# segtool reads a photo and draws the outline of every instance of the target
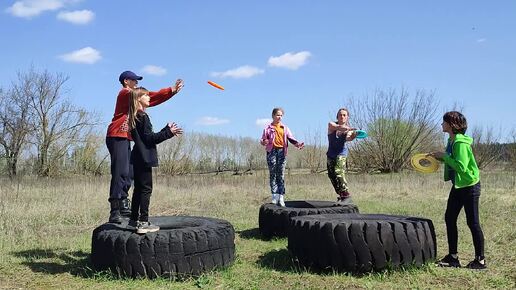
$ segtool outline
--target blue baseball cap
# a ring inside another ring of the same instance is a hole
[[[134,73],[135,72],[129,71],[125,71],[120,74],[119,79],[120,83],[124,84],[123,83],[125,79],[137,80],[141,80],[144,78],[141,76],[139,76]]]

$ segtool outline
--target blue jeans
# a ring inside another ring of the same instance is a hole
[[[269,152],[267,152],[267,162],[269,170],[270,176],[270,185],[272,194],[279,194],[284,195],[285,193],[284,170],[285,171],[286,160],[284,150],[283,148],[274,148]]]

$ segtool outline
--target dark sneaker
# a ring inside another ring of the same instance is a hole
[[[441,267],[462,267],[458,258],[454,258],[449,254],[437,262],[437,265]]]
[[[124,198],[120,200],[120,215],[123,217],[130,217],[131,213],[131,203],[129,199],[128,198]]]
[[[129,219],[128,225],[127,223],[126,229],[128,229],[132,231],[136,231],[138,225],[138,221],[130,220]]]
[[[139,222],[136,228],[136,233],[139,234],[144,234],[148,233],[155,232],[159,231],[160,227],[152,224],[149,222]]]
[[[474,260],[467,264],[466,268],[471,269],[480,270],[487,269],[487,267],[485,259],[479,260],[481,259],[475,258]]]

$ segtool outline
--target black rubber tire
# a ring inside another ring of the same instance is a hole
[[[269,203],[264,204],[260,207],[259,214],[259,227],[262,237],[266,238],[270,238],[274,236],[281,237],[285,237],[287,236],[290,218],[299,216],[338,213],[358,213],[359,211],[357,206],[351,203],[347,204],[341,204],[336,202],[326,201],[285,201],[285,207],[283,207]]]
[[[217,268],[231,265],[235,258],[234,229],[230,223],[224,220],[204,217],[184,216],[163,216],[161,217],[151,217],[149,222],[160,226],[160,231],[143,235],[137,234],[125,228],[127,221],[119,225],[107,223],[95,228],[92,235],[92,241],[91,260],[95,270],[110,270],[122,277],[145,277],[149,278],[164,277],[172,278],[190,276],[197,276],[204,272]]]
[[[322,270],[330,270],[360,273],[412,265],[419,266],[427,262],[436,260],[436,239],[434,227],[432,221],[424,218],[374,214],[325,214],[292,218],[288,235],[288,249],[298,260],[304,266]]]

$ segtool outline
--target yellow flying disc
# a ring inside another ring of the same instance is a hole
[[[439,166],[438,162],[435,158],[431,156],[427,156],[427,154],[422,153],[420,154],[415,154],[411,159],[411,164],[414,169],[422,173],[432,173],[438,170]]]

